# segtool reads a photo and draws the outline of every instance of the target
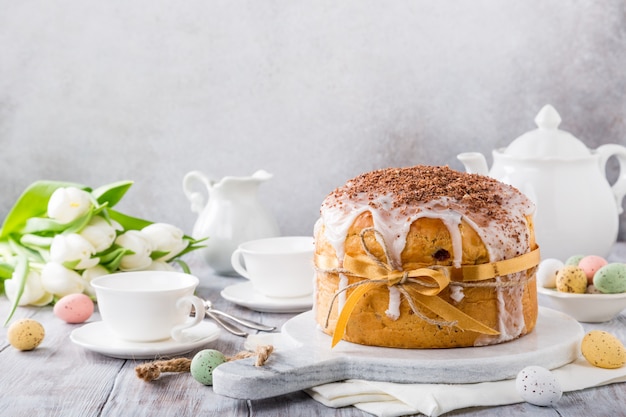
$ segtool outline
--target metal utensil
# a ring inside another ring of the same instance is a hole
[[[229,314],[213,308],[211,301],[205,299],[204,303],[206,308],[206,314],[215,319],[215,316],[223,317],[243,326],[253,329],[261,331],[272,331],[277,328],[273,326],[269,326],[250,320],[236,317]]]
[[[244,337],[248,336],[248,333],[235,326],[229,322],[223,320],[218,316],[207,310],[206,309],[205,314],[216,322],[229,332],[234,335]]]

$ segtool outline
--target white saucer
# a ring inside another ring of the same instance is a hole
[[[310,310],[313,304],[313,294],[302,297],[288,298],[271,298],[257,292],[250,281],[241,283],[232,285],[225,288],[221,291],[221,296],[225,299],[239,305],[256,311],[276,313],[297,313]]]
[[[110,332],[104,322],[98,320],[71,331],[70,338],[72,342],[87,349],[107,356],[124,359],[156,359],[186,353],[194,349],[199,348],[219,338],[220,330],[216,325],[210,322],[204,321],[197,325],[182,332],[189,341],[177,342],[171,339],[155,342],[133,342],[116,339]]]

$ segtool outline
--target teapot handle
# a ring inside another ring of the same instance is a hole
[[[623,199],[626,194],[626,147],[615,144],[607,144],[599,147],[596,150],[600,158],[599,162],[601,171],[604,175],[606,167],[606,164],[609,159],[614,156],[619,163],[619,170],[617,180],[611,187],[616,200],[619,215],[623,212],[622,203]]]
[[[186,196],[191,203],[191,208],[192,212],[199,214],[201,213],[205,205],[204,198],[200,192],[192,190],[192,183],[198,181],[205,185],[207,193],[207,202],[209,197],[209,191],[212,187],[214,182],[210,180],[200,171],[190,171],[184,176],[182,184],[183,186],[183,190]]]

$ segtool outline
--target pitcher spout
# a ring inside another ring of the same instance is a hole
[[[266,181],[272,178],[273,174],[270,173],[262,169],[261,169],[252,174],[252,178],[257,180],[260,181]]]
[[[465,152],[457,155],[457,159],[463,164],[465,168],[467,173],[473,174],[488,175],[488,168],[486,159],[482,153],[476,152]]]

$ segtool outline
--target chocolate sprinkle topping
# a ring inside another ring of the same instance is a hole
[[[509,198],[514,194],[521,194],[517,189],[486,176],[455,171],[446,166],[420,166],[381,169],[362,174],[350,180],[343,186],[338,188],[327,197],[323,206],[330,207],[347,200],[361,199],[365,198],[373,208],[381,209],[379,197],[383,195],[393,196],[388,209],[399,209],[420,206],[432,201],[446,201],[446,206],[452,209],[463,208],[462,212],[471,212],[480,215],[474,220],[480,220],[505,221],[509,214],[503,206],[504,199]]]

